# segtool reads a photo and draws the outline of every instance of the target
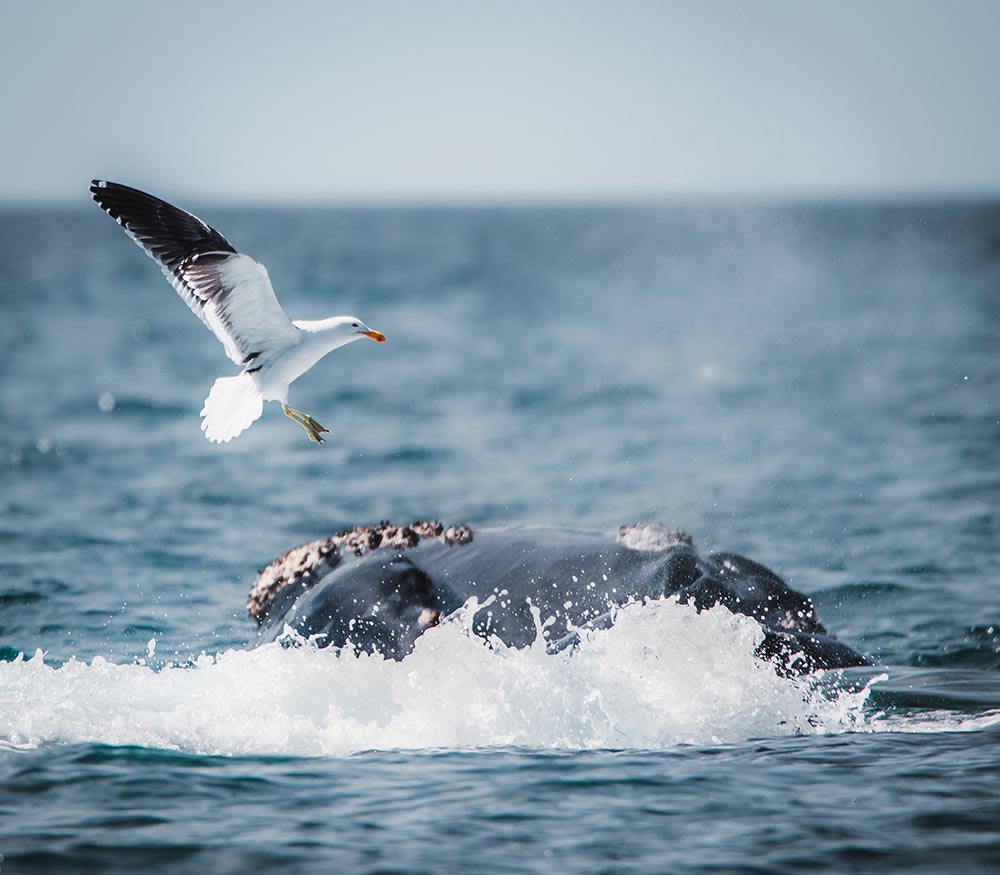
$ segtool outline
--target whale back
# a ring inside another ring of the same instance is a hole
[[[817,618],[811,600],[792,589],[771,569],[734,553],[700,555],[687,535],[631,526],[615,535],[559,529],[521,527],[478,531],[459,540],[434,536],[388,539],[372,549],[319,554],[311,574],[277,592],[262,618],[257,644],[279,638],[286,625],[305,638],[315,636],[321,646],[349,647],[398,659],[405,658],[422,632],[473,599],[490,605],[477,613],[471,630],[482,639],[498,639],[509,647],[524,647],[536,640],[540,621],[549,649],[560,650],[574,643],[575,630],[610,626],[616,609],[628,603],[671,596],[700,610],[720,605],[758,620],[766,632],[759,653],[790,674],[867,663],[865,658],[831,638]]]

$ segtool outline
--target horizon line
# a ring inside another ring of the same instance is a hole
[[[222,194],[206,195],[178,189],[177,193],[150,192],[171,202],[187,201],[216,208],[261,209],[303,208],[308,209],[438,209],[647,207],[718,205],[750,206],[895,205],[985,203],[1000,201],[1000,187],[940,187],[862,189],[812,189],[708,191],[679,191],[572,194],[550,192],[536,194],[520,193],[501,195],[484,193],[460,195],[450,194],[435,195],[411,193],[361,195],[357,194],[275,197],[266,195],[236,196]],[[81,188],[81,197],[41,195],[34,199],[18,196],[7,198],[0,196],[0,210],[74,210],[91,202],[88,180]]]

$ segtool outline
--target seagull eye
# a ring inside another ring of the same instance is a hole
[[[354,328],[358,328],[359,327],[359,323],[355,322],[356,323],[352,323],[352,327]]]

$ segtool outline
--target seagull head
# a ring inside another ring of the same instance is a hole
[[[382,343],[387,340],[384,334],[370,328],[363,322],[355,317],[345,316],[338,319],[340,323],[339,328],[349,336],[349,340],[344,342],[350,342],[361,338],[362,337],[367,337],[377,342]]]
[[[316,336],[318,345],[324,349],[324,354],[343,346],[366,337],[381,343],[386,341],[385,335],[368,327],[365,323],[356,317],[348,316],[339,316],[317,321],[297,321],[293,324],[298,328],[303,331]]]

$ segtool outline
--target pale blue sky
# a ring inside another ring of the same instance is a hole
[[[0,99],[5,123],[0,148],[1,200],[77,201],[91,176],[110,177],[180,199],[259,201],[415,200],[805,196],[997,194],[1000,185],[1000,2],[880,2],[780,0],[753,2],[281,2],[33,2],[0,6]]]

